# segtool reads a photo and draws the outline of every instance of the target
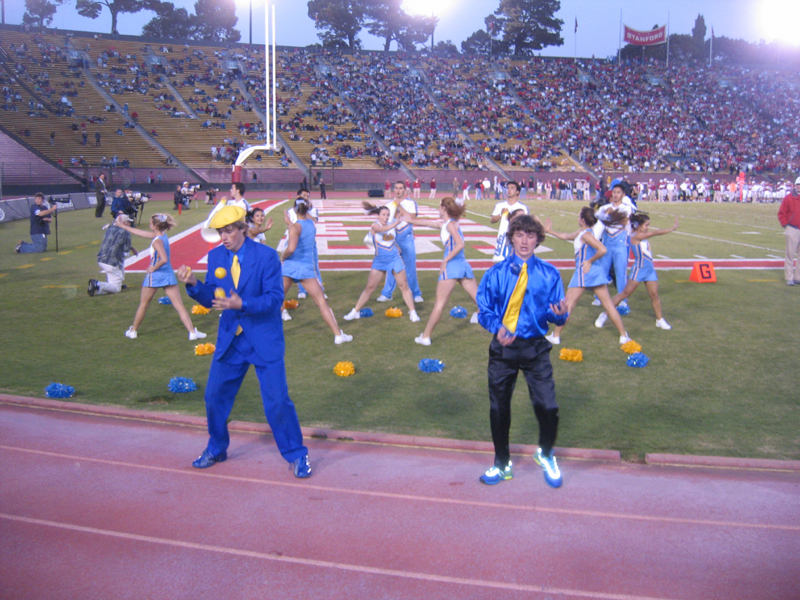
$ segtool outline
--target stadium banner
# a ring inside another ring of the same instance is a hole
[[[624,28],[624,42],[632,45],[641,46],[645,46],[656,45],[666,43],[666,25],[649,31],[641,31],[633,29],[625,25]]]

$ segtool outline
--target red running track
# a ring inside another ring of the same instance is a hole
[[[653,466],[563,459],[564,487],[550,490],[531,457],[515,456],[516,477],[491,488],[478,483],[477,476],[492,463],[485,453],[307,439],[315,472],[311,480],[295,480],[267,434],[234,433],[228,461],[201,472],[189,465],[204,446],[207,436],[200,428],[79,412],[0,404],[0,599],[280,598],[413,599],[509,598],[634,600],[653,599],[797,599],[800,586],[800,472]]]

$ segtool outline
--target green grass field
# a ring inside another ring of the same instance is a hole
[[[598,313],[585,294],[562,337],[563,347],[582,349],[585,361],[572,364],[553,358],[561,416],[559,446],[617,449],[629,460],[640,460],[648,452],[800,459],[800,400],[798,370],[800,347],[800,288],[785,287],[780,270],[717,270],[718,284],[690,284],[688,271],[659,271],[663,311],[674,330],[658,330],[646,292],[640,288],[629,301],[633,312],[624,319],[628,331],[651,359],[644,370],[627,367],[612,326],[598,331],[592,324]],[[76,387],[74,401],[204,415],[203,393],[210,357],[196,357],[173,308],[153,303],[135,342],[124,337],[135,311],[143,275],[129,274],[129,289],[120,295],[89,298],[85,290],[88,278],[97,276],[95,257],[102,232],[91,210],[60,215],[58,255],[51,235],[50,251],[43,255],[16,255],[12,248],[21,239],[28,239],[28,220],[0,225],[0,281],[2,313],[0,391],[41,397],[51,380]],[[303,425],[469,439],[490,440],[485,368],[490,335],[476,325],[444,315],[428,349],[413,343],[422,325],[382,316],[386,306],[372,302],[375,317],[345,324],[340,317],[352,307],[366,280],[365,272],[323,272],[332,308],[354,342],[337,348],[311,300],[303,301],[286,325],[288,382]],[[682,219],[679,232],[652,239],[654,254],[675,258],[782,257],[784,240],[776,218],[777,205],[719,205],[675,203],[640,206],[651,214],[654,228],[670,226],[676,214]],[[537,429],[522,377],[514,399],[512,442],[536,443]],[[528,201],[536,214],[552,218],[556,230],[574,231],[579,202]],[[233,412],[233,419],[263,421],[256,379],[250,371]],[[201,388],[195,393],[173,395],[166,389],[170,377],[178,375],[193,378]],[[424,322],[434,299],[435,273],[423,271],[419,276],[426,301],[419,310]],[[542,258],[571,258],[572,245],[549,237]],[[469,202],[469,218],[487,225],[493,202]],[[448,365],[441,374],[425,374],[416,369],[420,358],[439,358]],[[340,360],[352,360],[358,373],[350,378],[336,378],[331,369]],[[195,324],[215,340],[217,315],[193,316]],[[200,222],[208,212],[204,208],[181,216],[178,231]],[[467,295],[458,288],[450,301],[473,310]],[[284,229],[277,225],[268,235],[274,247]],[[351,233],[352,244],[359,244],[364,233]],[[487,258],[470,247],[468,258]],[[562,271],[566,282],[572,271]]]

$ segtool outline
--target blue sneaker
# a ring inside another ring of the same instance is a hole
[[[559,488],[562,484],[562,478],[555,456],[547,456],[542,453],[541,449],[537,449],[537,452],[534,456],[535,461],[544,469],[544,477],[547,484],[554,488]]]
[[[297,459],[292,463],[293,467],[294,476],[298,478],[307,478],[311,476],[312,470],[308,455],[306,455],[301,458]]]
[[[510,460],[504,468],[493,466],[482,475],[479,478],[482,483],[489,485],[495,485],[504,480],[511,480],[513,476],[512,464]]]
[[[211,454],[207,447],[201,455],[192,463],[192,467],[200,469],[208,468],[219,462],[223,462],[227,459],[227,455],[226,451],[223,451],[216,456]]]

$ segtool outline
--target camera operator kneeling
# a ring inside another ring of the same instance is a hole
[[[97,256],[97,261],[101,273],[106,275],[107,282],[100,282],[95,279],[89,279],[87,291],[89,296],[119,293],[123,289],[125,257],[130,253],[136,254],[136,250],[131,246],[131,234],[113,223],[106,231]]]

